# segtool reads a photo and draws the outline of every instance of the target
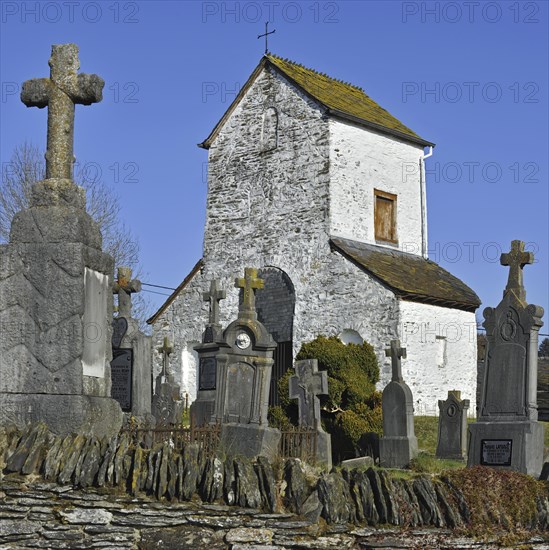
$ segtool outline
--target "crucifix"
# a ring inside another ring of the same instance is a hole
[[[292,399],[298,399],[299,417],[299,424],[306,427],[313,428],[317,430],[321,430],[320,400],[317,395],[328,395],[328,380],[326,371],[318,371],[318,363],[316,359],[309,359],[296,362],[295,365],[296,375],[289,378],[289,397]]]
[[[406,358],[406,348],[400,348],[400,340],[396,339],[397,340],[391,340],[390,347],[385,349],[385,353],[386,357],[391,357],[392,367],[392,381],[399,382],[403,382],[401,366],[401,358]]]
[[[218,280],[212,280],[210,286],[210,290],[202,294],[204,301],[208,301],[210,305],[209,312],[209,324],[213,326],[219,325],[219,315],[220,309],[219,302],[226,298],[226,291],[220,288]]]
[[[269,54],[268,49],[268,36],[275,33],[277,29],[271,30],[273,31],[268,31],[268,22],[266,22],[265,25],[265,33],[257,36],[257,40],[263,37],[265,37],[265,55]]]
[[[131,268],[126,267],[118,267],[118,276],[117,280],[113,286],[113,294],[118,294],[118,318],[122,317],[127,318],[131,317],[131,294],[136,293],[141,291],[141,282],[136,279],[131,280],[132,274]]]
[[[31,79],[23,83],[21,94],[21,101],[28,107],[48,108],[48,122],[46,164],[46,178],[72,179],[72,173],[74,158],[73,149],[75,104],[90,105],[102,100],[103,79],[94,74],[76,74],[80,66],[78,55],[78,47],[74,44],[52,45],[52,53],[49,60],[50,72],[50,78]]]
[[[166,336],[163,341],[163,345],[156,350],[162,354],[163,360],[162,373],[162,377],[165,379],[169,376],[169,356],[173,353],[174,349],[173,345],[169,341],[168,337]]]
[[[240,307],[239,316],[249,318],[256,319],[257,316],[255,308],[255,290],[264,288],[264,280],[257,277],[257,269],[253,268],[245,268],[245,274],[244,278],[236,278],[235,283],[235,287],[243,289],[243,300]]]
[[[511,248],[510,252],[502,254],[500,258],[501,265],[510,267],[507,285],[504,291],[504,297],[510,291],[514,292],[521,301],[526,301],[526,292],[523,283],[523,266],[534,263],[534,253],[524,251],[525,243],[519,240],[513,240],[511,244]]]

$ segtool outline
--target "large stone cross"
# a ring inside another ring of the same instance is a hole
[[[534,263],[534,254],[531,252],[524,252],[525,242],[518,240],[513,240],[511,244],[511,248],[510,252],[502,254],[500,258],[501,265],[510,267],[507,285],[504,291],[504,297],[507,292],[512,291],[516,294],[519,299],[524,302],[526,299],[526,292],[523,283],[523,266]]]
[[[401,363],[401,358],[406,358],[406,348],[400,348],[400,340],[396,339],[390,341],[390,347],[385,349],[385,353],[386,357],[391,357],[392,369],[392,381],[399,382],[403,382]]]
[[[219,302],[226,298],[226,291],[220,288],[217,280],[212,280],[209,291],[203,293],[203,300],[208,301],[210,305],[209,318],[209,325],[219,325],[219,315],[220,309]]]
[[[118,316],[121,317],[127,318],[131,317],[131,294],[136,293],[141,291],[141,282],[136,279],[131,280],[132,274],[131,268],[126,267],[118,267],[118,278],[113,287],[113,294],[118,294]]]
[[[299,417],[299,425],[321,430],[320,400],[317,395],[328,395],[328,380],[326,371],[318,371],[318,363],[316,359],[297,361],[295,364],[296,375],[291,377],[289,381],[289,397],[292,399],[298,399]]]
[[[74,159],[73,150],[75,104],[89,105],[101,101],[104,82],[100,77],[94,74],[76,74],[80,66],[78,55],[78,47],[74,44],[52,45],[52,53],[49,61],[50,69],[50,78],[31,79],[23,83],[21,94],[21,100],[28,107],[48,108],[48,123],[46,165],[46,178],[72,179],[72,171]]]
[[[240,316],[251,317],[256,318],[255,301],[255,290],[264,288],[264,280],[257,277],[257,269],[253,268],[245,268],[245,274],[244,278],[236,278],[235,283],[235,287],[243,289],[243,301],[240,308]]]
[[[174,349],[173,345],[169,342],[169,338],[166,336],[163,341],[163,345],[156,350],[162,354],[163,359],[162,376],[167,379],[169,372],[169,356],[173,353]]]

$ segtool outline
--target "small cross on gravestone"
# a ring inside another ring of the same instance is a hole
[[[519,240],[514,240],[511,244],[511,248],[510,252],[502,254],[500,260],[501,265],[510,267],[507,285],[504,291],[504,297],[507,292],[513,291],[522,302],[526,301],[526,293],[523,284],[523,266],[534,263],[534,256],[532,252],[524,252],[525,243]]]
[[[127,267],[118,267],[118,279],[113,286],[113,294],[118,294],[118,314],[119,318],[127,318],[131,317],[131,294],[140,292],[142,287],[140,281],[136,279],[131,280],[132,274],[132,270]]]
[[[239,316],[240,318],[257,319],[257,315],[255,307],[255,290],[264,288],[264,280],[257,277],[257,269],[253,268],[245,268],[245,274],[244,278],[235,278],[235,287],[243,289],[243,300],[240,307]]]
[[[320,401],[318,395],[328,395],[328,380],[326,371],[318,371],[318,363],[316,359],[297,361],[295,365],[296,374],[290,378],[289,383],[290,399],[298,399],[299,415],[299,425],[307,427],[322,430],[321,424],[320,407]]]
[[[31,79],[23,83],[21,94],[21,100],[28,107],[48,108],[48,125],[46,163],[46,178],[72,179],[72,169],[74,160],[73,149],[75,104],[89,105],[101,101],[104,82],[100,77],[94,74],[77,74],[80,64],[78,57],[78,48],[76,44],[52,45],[52,53],[49,61],[50,69],[50,78]]]
[[[402,375],[401,358],[406,358],[406,348],[400,348],[400,340],[391,340],[390,347],[385,349],[385,353],[386,357],[391,357],[392,369],[392,381],[399,382],[403,381]]]
[[[173,345],[170,342],[168,337],[166,336],[163,341],[163,345],[156,350],[162,354],[162,367],[161,376],[167,379],[170,373],[169,368],[170,361],[169,360],[170,355],[173,353],[174,349]]]
[[[226,298],[226,291],[220,288],[218,280],[212,280],[210,286],[210,290],[203,293],[203,300],[209,302],[209,322],[203,336],[203,342],[208,343],[212,342],[221,334],[221,328],[219,320],[220,308],[219,302]]]

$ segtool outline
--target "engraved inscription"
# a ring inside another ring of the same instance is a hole
[[[113,352],[113,359],[111,363],[111,371],[112,387],[111,392],[112,398],[119,402],[121,407],[124,412],[130,412],[132,405],[132,374],[133,352],[131,349],[115,349]]]

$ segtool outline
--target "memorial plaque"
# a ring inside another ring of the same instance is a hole
[[[128,322],[126,318],[120,317],[122,318],[117,318],[113,320],[112,325],[113,330],[112,339],[112,348],[119,348],[128,328]]]
[[[119,402],[121,407],[124,412],[130,412],[132,405],[132,379],[133,349],[115,349],[113,352],[113,359],[111,363],[111,375],[112,385],[111,394],[112,398]]]
[[[216,359],[213,357],[209,357],[207,358],[201,358],[199,366],[199,390],[216,390]]]
[[[481,465],[492,466],[511,466],[512,446],[512,440],[483,439],[481,443],[482,444]]]

